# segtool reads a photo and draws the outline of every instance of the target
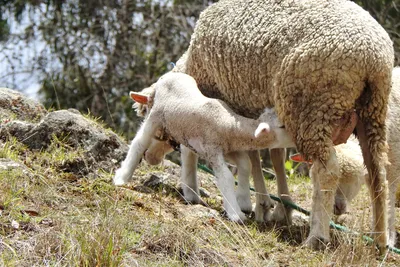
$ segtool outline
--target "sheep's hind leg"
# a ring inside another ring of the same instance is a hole
[[[241,210],[237,202],[234,187],[234,177],[227,166],[224,158],[222,154],[218,154],[210,159],[209,161],[211,164],[215,173],[216,181],[217,185],[223,196],[224,208],[227,213],[228,218],[233,221],[242,223],[246,218],[245,214]]]
[[[274,202],[270,197],[265,184],[264,177],[262,171],[260,159],[260,155],[258,150],[253,151],[248,152],[250,159],[252,167],[252,173],[256,195],[255,216],[255,220],[259,222],[265,222],[270,221],[271,217],[271,210],[274,206]]]
[[[310,233],[305,243],[312,248],[317,249],[324,249],[329,241],[330,240],[329,233],[329,222],[333,211],[334,195],[336,191],[337,184],[339,173],[339,167],[334,148],[332,146],[329,152],[328,160],[324,163],[314,157],[313,161],[314,163],[311,169],[311,175],[313,186],[312,210],[310,218]]]
[[[150,117],[144,121],[140,128],[135,137],[132,141],[127,155],[125,159],[122,163],[120,168],[116,172],[116,174],[113,180],[115,185],[122,185],[131,180],[134,171],[140,162],[143,155],[146,150],[150,145],[152,137],[159,125],[150,118]]]
[[[366,180],[370,193],[372,205],[373,217],[372,233],[375,241],[379,247],[380,253],[384,254],[387,248],[387,238],[386,234],[387,226],[387,215],[386,206],[387,194],[386,171],[383,165],[384,161],[374,156],[371,150],[372,145],[369,142],[364,124],[360,119],[357,124],[357,133],[365,164],[368,171],[368,175]]]
[[[287,183],[287,178],[286,176],[284,162],[285,164],[285,149],[271,149],[270,151],[271,159],[276,175],[277,182],[278,192],[279,197],[284,200],[292,201],[289,191]],[[272,220],[280,224],[290,225],[292,222],[292,215],[293,209],[281,203],[277,203],[277,204],[272,215]]]
[[[198,182],[197,175],[197,166],[198,158],[197,154],[185,146],[181,145],[181,163],[182,167],[181,172],[181,185],[183,192],[185,200],[190,203],[199,204],[204,204],[200,197]]]

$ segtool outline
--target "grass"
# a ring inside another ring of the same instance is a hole
[[[203,186],[211,195],[205,199],[210,207],[217,210],[216,215],[210,215],[208,208],[201,206],[186,205],[179,196],[179,192],[176,188],[180,168],[169,163],[158,167],[150,167],[144,164],[135,173],[136,182],[125,187],[114,187],[111,182],[113,174],[96,169],[96,177],[80,174],[78,165],[71,169],[65,167],[74,162],[84,162],[84,150],[69,147],[65,139],[53,137],[52,143],[45,151],[30,151],[15,139],[10,139],[0,143],[0,158],[7,158],[27,166],[26,170],[0,170],[0,266],[380,266],[397,266],[400,262],[400,256],[392,254],[385,258],[376,258],[373,247],[367,245],[358,237],[332,230],[332,245],[326,251],[313,251],[301,245],[308,231],[307,224],[278,228],[270,224],[260,224],[250,220],[243,225],[232,223],[220,215],[222,211],[221,199],[211,176],[199,171]],[[352,206],[351,214],[342,221],[351,228],[368,232],[370,216],[368,194],[364,187]],[[311,191],[312,186],[308,178],[292,175],[289,182],[293,198],[300,206],[310,209]],[[137,189],[152,173],[167,180],[171,187],[161,186],[145,191]],[[275,181],[268,180],[267,185],[271,192],[276,192]]]

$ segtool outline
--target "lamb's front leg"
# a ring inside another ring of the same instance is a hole
[[[323,163],[318,159],[313,159],[314,164],[311,169],[311,175],[313,186],[313,190],[312,209],[310,219],[310,233],[308,238],[306,244],[315,249],[323,249],[330,240],[329,231],[329,224],[333,211],[334,196],[336,191],[339,174],[339,167],[334,148],[331,146],[329,156],[327,161]]]
[[[262,170],[260,159],[260,155],[258,150],[253,151],[248,152],[250,159],[252,167],[252,173],[256,195],[255,216],[255,220],[259,222],[265,222],[270,220],[271,214],[271,209],[273,208],[274,204],[273,200],[270,197],[266,187]]]
[[[181,186],[183,191],[184,197],[187,202],[194,203],[203,203],[200,197],[198,182],[197,177],[197,169],[198,155],[188,148],[182,145],[181,146],[181,167],[182,165],[181,174]]]
[[[135,137],[132,141],[127,155],[125,159],[122,163],[120,168],[116,172],[116,174],[113,180],[115,185],[122,185],[131,180],[134,171],[138,165],[144,153],[149,146],[152,138],[158,126],[157,122],[156,124],[149,116],[143,123],[140,128]]]
[[[245,214],[241,210],[237,202],[234,187],[234,176],[226,165],[225,160],[222,154],[218,154],[208,159],[213,168],[215,174],[216,180],[217,185],[223,197],[224,207],[225,210],[229,219],[236,222],[243,222],[246,218]]]

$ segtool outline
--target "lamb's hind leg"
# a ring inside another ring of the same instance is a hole
[[[396,198],[396,194],[397,190],[400,180],[400,178],[398,178],[398,172],[394,172],[393,170],[394,166],[391,166],[387,168],[387,176],[389,192],[388,214],[388,224],[389,238],[388,242],[390,246],[394,246],[396,245],[397,237],[397,233],[395,228],[396,222],[395,208]],[[391,162],[391,164],[395,164],[395,162]]]
[[[236,152],[232,152],[227,155],[236,165],[238,170],[238,185],[236,193],[236,198],[241,210],[246,213],[250,213],[252,210],[252,205],[251,201],[250,190],[249,191],[250,185],[249,180],[252,167],[251,168],[251,163],[247,152],[241,151]]]
[[[286,176],[284,162],[285,164],[285,149],[271,149],[270,151],[271,159],[276,175],[278,190],[278,194],[281,199],[291,201],[290,195],[287,183],[287,178]],[[292,221],[292,214],[293,208],[288,207],[281,203],[278,202],[272,215],[272,220],[276,222],[285,224],[290,225]]]
[[[187,202],[194,203],[203,203],[200,197],[198,182],[197,175],[197,167],[198,157],[195,153],[185,146],[181,145],[181,156],[182,168],[181,173],[181,186],[183,191],[184,197]]]
[[[255,218],[256,221],[261,222],[265,222],[270,220],[271,214],[271,209],[273,208],[274,204],[273,200],[270,197],[266,188],[264,177],[262,171],[260,159],[260,155],[258,150],[254,151],[250,151],[248,152],[250,159],[252,167],[252,173],[256,195]]]
[[[236,222],[242,222],[246,219],[245,215],[241,210],[237,202],[234,187],[234,177],[227,166],[224,158],[222,154],[218,154],[213,157],[209,159],[209,161],[213,168],[215,174],[217,185],[223,196],[224,207],[226,212],[229,219]]]
[[[308,245],[315,249],[323,249],[330,239],[329,234],[329,222],[333,211],[334,195],[336,190],[339,173],[339,167],[334,148],[332,146],[329,150],[328,160],[324,163],[316,158],[312,159],[314,163],[311,169],[311,175],[313,186],[312,210],[310,218],[310,233],[306,243]]]
[[[113,180],[115,185],[122,185],[131,180],[134,171],[140,162],[146,149],[150,146],[151,140],[155,132],[159,125],[149,117],[149,118],[144,121],[140,128],[135,137],[132,141],[126,158],[122,163],[120,168],[116,172],[116,174]]]
[[[372,228],[374,239],[379,247],[381,253],[386,252],[387,238],[386,234],[387,224],[387,214],[386,208],[387,192],[386,173],[384,163],[384,161],[371,151],[371,147],[374,147],[369,142],[366,131],[366,127],[361,120],[358,120],[356,129],[365,164],[368,171],[368,175],[366,180],[370,193],[372,205],[373,217],[373,223]]]

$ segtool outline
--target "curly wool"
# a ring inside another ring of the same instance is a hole
[[[347,112],[356,109],[359,116],[367,125],[366,130],[370,141],[371,151],[381,156],[386,147],[385,136],[385,119],[394,57],[392,43],[387,33],[367,12],[353,2],[342,0],[329,1],[311,0],[300,1],[284,0],[231,0],[217,2],[202,12],[196,26],[188,51],[177,64],[180,70],[194,77],[205,96],[222,99],[240,114],[248,116],[257,117],[265,107],[275,107],[279,117],[293,137],[300,152],[307,157],[316,157],[326,162],[332,144],[331,137],[333,124]]]

